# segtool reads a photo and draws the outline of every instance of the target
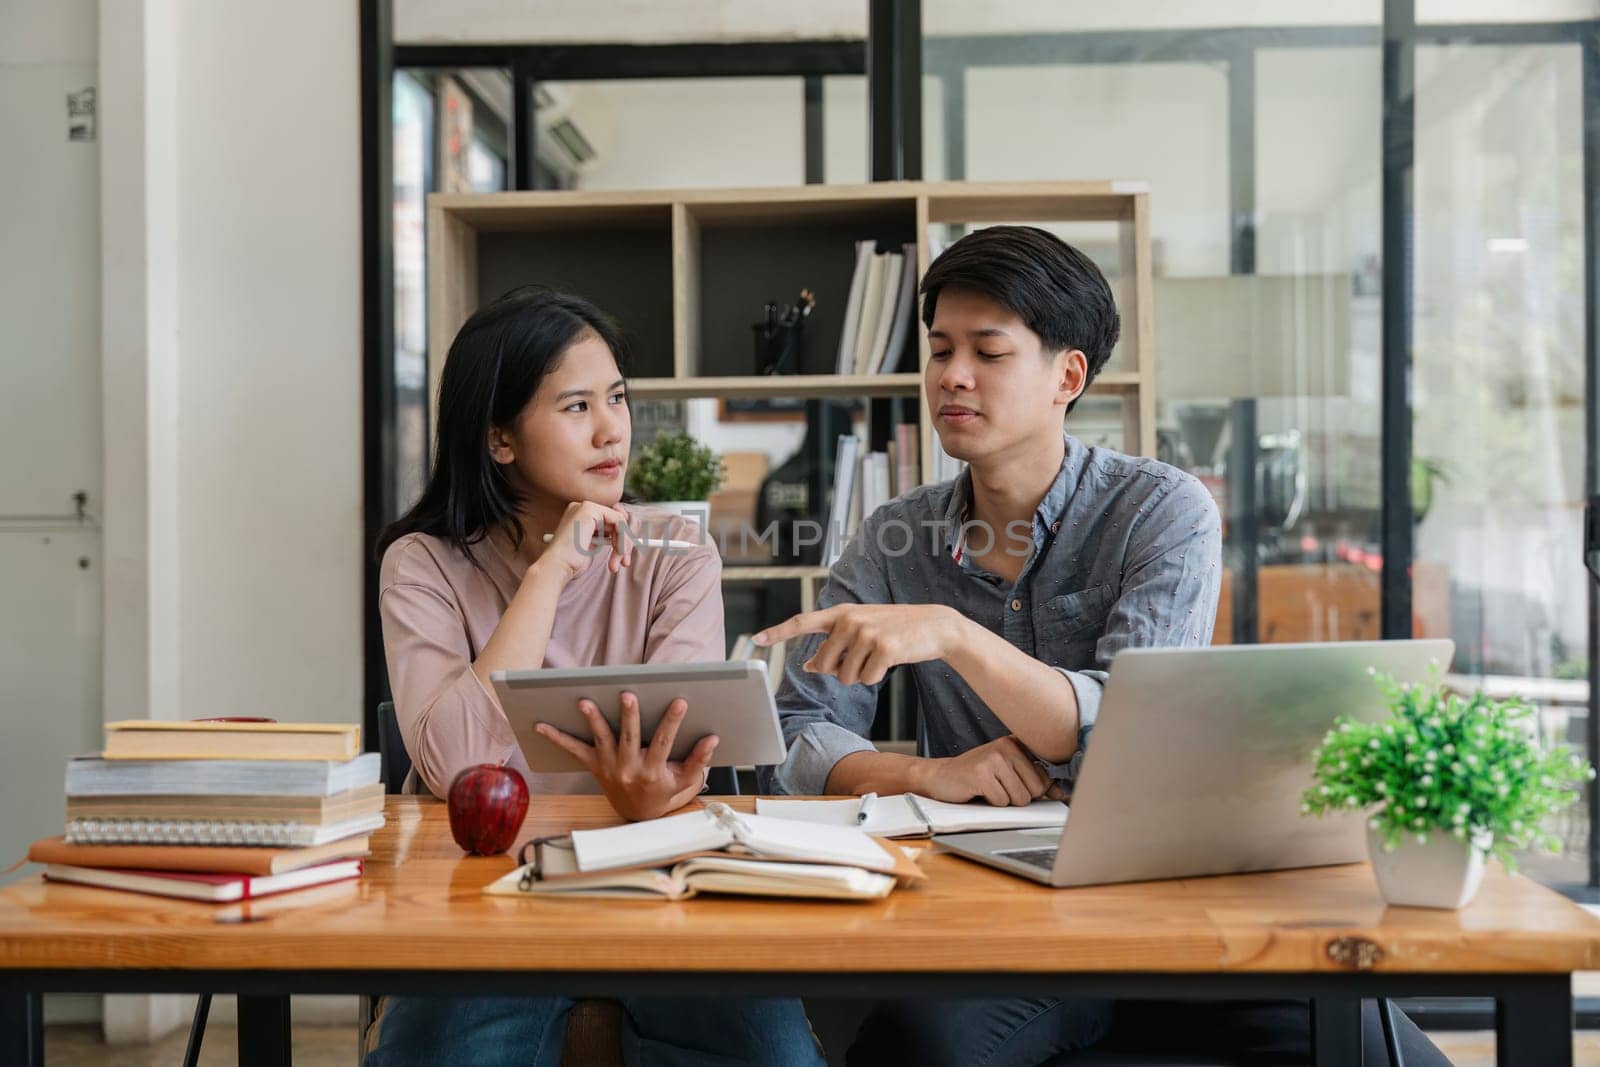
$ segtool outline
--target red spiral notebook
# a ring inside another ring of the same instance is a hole
[[[84,867],[53,863],[46,866],[46,880],[73,883],[209,902],[235,902],[359,877],[362,872],[362,860],[344,860],[272,875],[249,875],[181,872],[116,868]]]

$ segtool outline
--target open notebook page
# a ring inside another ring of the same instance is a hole
[[[857,827],[825,825],[760,815],[739,814],[734,832],[738,842],[759,855],[791,857],[827,863],[836,863],[883,871],[893,870],[897,862],[879,844]]]
[[[698,857],[684,862],[674,870],[685,882],[707,892],[729,892],[753,895],[794,896],[855,899],[885,897],[896,886],[894,877],[852,867],[812,864],[767,862],[729,857]]]
[[[887,837],[922,835],[929,832],[926,824],[910,802],[907,794],[877,798],[870,809],[867,821],[859,824],[857,818],[860,807],[860,798],[837,800],[806,800],[779,798],[757,798],[757,811],[759,815],[826,825],[858,828],[869,834]]]
[[[936,833],[957,833],[965,831],[1023,829],[1065,825],[1069,808],[1065,803],[1053,800],[1036,800],[1025,806],[996,807],[981,801],[961,804],[938,801],[918,796],[915,801]]]
[[[571,836],[578,868],[586,872],[654,863],[675,858],[691,852],[718,850],[733,842],[733,834],[710,809],[598,830],[574,831]]]
[[[860,805],[859,799],[831,800],[757,799],[757,810],[760,815],[830,826],[857,826],[868,834],[885,837],[897,837],[982,830],[1024,829],[1065,825],[1068,807],[1059,801],[1037,800],[1027,806],[997,807],[981,801],[961,804],[942,802],[908,793],[877,798],[865,823],[857,824],[856,818]]]

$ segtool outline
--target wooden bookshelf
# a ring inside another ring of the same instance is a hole
[[[1155,453],[1154,378],[1148,192],[1144,182],[885,182],[863,185],[711,190],[509,192],[488,194],[435,194],[429,197],[430,392],[436,392],[442,353],[471,310],[514,285],[537,281],[581,292],[619,319],[634,343],[630,389],[648,398],[865,397],[919,395],[928,356],[925,338],[916,330],[915,357],[906,352],[899,372],[862,376],[833,373],[857,239],[917,245],[919,277],[930,264],[930,227],[1011,222],[1115,223],[1120,247],[1117,286],[1124,338],[1113,366],[1093,383],[1089,395],[1117,395],[1123,402],[1125,448],[1145,454]],[[797,374],[769,377],[753,374],[749,326],[767,299],[791,300],[804,286],[819,294]],[[922,469],[931,463],[931,421],[923,418]]]
[[[1121,400],[1124,449],[1153,456],[1156,445],[1152,297],[1148,188],[1143,182],[903,182],[724,190],[579,191],[437,194],[429,196],[429,395],[437,395],[438,376],[451,339],[472,310],[517,284],[540,283],[579,292],[616,317],[631,340],[630,391],[639,398],[918,397],[930,354],[923,331],[916,328],[894,372],[871,375],[834,374],[857,240],[916,246],[919,279],[930,266],[933,229],[1009,222],[1097,224],[1114,232],[1117,269],[1111,276],[1123,322],[1122,340],[1111,364],[1092,384],[1088,395]],[[792,301],[804,286],[818,295],[796,375],[764,376],[754,373],[750,326],[767,300]],[[727,581],[801,580],[810,601],[826,572],[822,567],[728,567]],[[932,420],[921,419],[921,470],[932,470]]]
[[[754,565],[748,566],[730,565],[723,568],[723,581],[759,582],[763,581],[807,579],[815,580],[827,577],[828,568],[820,566],[770,566]]]
[[[847,375],[825,374],[805,375],[802,382],[796,383],[797,375],[769,376],[734,376],[675,378],[631,378],[627,386],[630,394],[649,399],[783,397],[793,396],[822,397],[916,397],[922,389],[922,376],[915,372],[871,375]]]

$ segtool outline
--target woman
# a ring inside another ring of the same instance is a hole
[[[435,470],[418,504],[381,534],[380,610],[396,713],[414,769],[408,792],[419,784],[441,798],[460,769],[482,762],[505,763],[526,777],[532,793],[602,791],[619,813],[633,820],[657,817],[685,804],[703,789],[716,737],[703,738],[681,764],[664,758],[687,707],[675,701],[659,729],[669,734],[648,753],[640,747],[637,705],[624,701],[618,740],[593,705],[580,704],[591,725],[594,745],[541,726],[540,730],[587,766],[588,773],[531,773],[489,683],[493,670],[723,659],[725,654],[719,556],[709,542],[691,551],[635,548],[618,528],[699,541],[684,521],[621,503],[631,431],[619,336],[600,311],[579,297],[529,287],[513,291],[472,315],[452,343],[440,384]],[[366,1065],[559,1063],[570,998],[388,998],[380,1019],[379,1044]],[[625,999],[624,1051],[631,1063],[822,1063],[798,1000]]]

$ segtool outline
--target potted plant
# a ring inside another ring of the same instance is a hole
[[[1428,684],[1402,685],[1376,674],[1391,714],[1385,722],[1365,723],[1342,716],[1314,753],[1314,785],[1304,794],[1302,812],[1313,815],[1359,810],[1367,813],[1368,851],[1383,899],[1394,905],[1457,908],[1470,902],[1481,880],[1486,857],[1492,855],[1514,872],[1516,851],[1540,844],[1557,853],[1561,841],[1541,828],[1545,818],[1576,800],[1578,784],[1593,776],[1594,770],[1564,745],[1546,751],[1532,726],[1533,709],[1519,700],[1492,701],[1480,692],[1469,698],[1446,692],[1435,677]]]
[[[641,502],[688,518],[699,525],[702,541],[709,527],[709,496],[722,485],[725,475],[721,460],[706,446],[687,433],[681,431],[659,435],[635,454],[629,470],[629,482],[634,494]]]

